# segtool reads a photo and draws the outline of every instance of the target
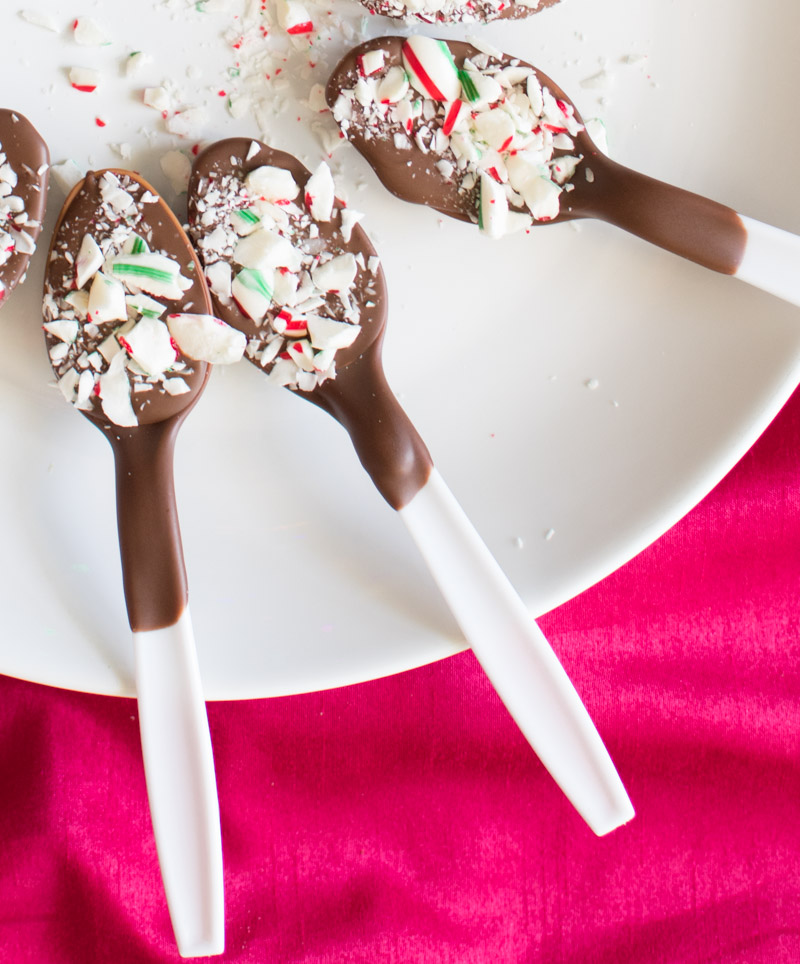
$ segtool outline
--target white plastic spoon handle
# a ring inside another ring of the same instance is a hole
[[[739,214],[747,233],[746,247],[741,261],[735,273],[736,277],[791,303],[800,306],[800,236]]]
[[[179,953],[184,957],[198,957],[224,953],[224,900],[220,818],[210,734],[188,607],[174,626],[146,632],[134,632],[136,679],[141,739],[148,796],[162,878]]]
[[[604,835],[634,817],[633,807],[607,751],[587,711],[562,666],[530,614],[435,468],[426,484],[400,512],[462,630],[494,688],[547,769],[594,833]]]

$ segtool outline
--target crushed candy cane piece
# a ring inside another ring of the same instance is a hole
[[[151,55],[141,51],[134,51],[126,58],[125,65],[125,72],[127,77],[131,79],[135,79],[143,75],[146,68],[153,63],[153,59]]]
[[[138,420],[131,403],[131,385],[126,370],[126,356],[124,352],[118,352],[112,359],[106,372],[99,376],[99,396],[104,414],[114,423],[123,427],[133,427],[138,425]]]
[[[191,172],[191,161],[187,155],[177,150],[171,150],[162,155],[160,162],[161,170],[167,177],[173,190],[178,194],[186,193]]]
[[[255,269],[243,268],[233,279],[231,287],[232,297],[248,317],[257,322],[263,321],[272,301],[272,279],[266,272]]]
[[[100,324],[110,321],[127,319],[127,306],[125,300],[125,289],[121,282],[116,279],[107,277],[103,272],[97,271],[93,277],[89,293],[87,316],[87,320],[94,324]]]
[[[164,322],[149,315],[144,315],[125,336],[125,350],[141,369],[150,376],[159,376],[172,368],[178,356],[171,338],[170,331]]]
[[[73,38],[77,44],[85,46],[102,46],[109,45],[111,42],[104,29],[93,18],[87,17],[78,17],[73,24]]]
[[[72,67],[69,71],[69,80],[72,87],[81,92],[91,93],[95,91],[100,82],[100,75],[99,71],[89,68],[81,67]]]
[[[395,104],[405,96],[409,88],[409,76],[402,67],[393,66],[378,83],[375,92],[376,100],[382,104]]]
[[[93,237],[87,234],[83,239],[75,263],[75,285],[76,289],[82,289],[90,279],[100,268],[105,260],[103,254]]]
[[[183,137],[197,138],[208,122],[208,113],[204,107],[197,106],[187,108],[172,115],[166,122],[167,129],[171,133]]]
[[[322,350],[347,348],[354,343],[361,329],[359,325],[342,322],[321,316],[308,316],[307,325],[311,344],[314,348]]]
[[[30,9],[20,10],[20,17],[27,22],[33,25],[38,26],[56,33],[60,32],[61,28],[53,16]]]
[[[248,174],[245,179],[245,186],[251,197],[277,203],[290,201],[297,197],[299,188],[290,172],[282,168],[267,165],[255,169]]]
[[[353,254],[349,252],[337,256],[324,263],[318,265],[311,270],[311,276],[315,285],[322,291],[346,291],[350,289],[355,279],[358,267]]]
[[[291,35],[305,34],[313,31],[313,21],[306,7],[297,0],[275,0],[275,7],[278,24]]]
[[[363,76],[369,76],[383,69],[385,60],[385,51],[378,49],[366,52],[358,57],[358,62],[359,70]]]
[[[51,178],[58,186],[66,196],[83,178],[85,174],[75,161],[68,159],[68,160],[52,165],[50,170]]]
[[[144,88],[142,98],[144,105],[160,112],[168,112],[171,107],[171,100],[168,92],[165,87],[161,86]]]
[[[156,253],[128,254],[121,253],[111,261],[111,270],[113,277],[135,285],[149,294],[170,299],[178,299],[183,291],[189,287],[190,282],[180,276],[180,266],[169,257]]]
[[[48,332],[61,341],[71,344],[75,341],[78,333],[79,325],[77,321],[73,319],[58,319],[53,321],[44,323],[43,327]]]
[[[305,189],[305,202],[314,220],[320,222],[330,222],[334,201],[334,183],[330,168],[327,163],[323,161],[318,166],[306,184]]]
[[[446,42],[420,35],[407,38],[402,47],[403,64],[413,87],[421,93],[437,101],[453,101],[459,97],[461,90],[461,81],[452,55]]]
[[[232,364],[240,361],[244,354],[246,343],[246,335],[213,316],[202,314],[177,314],[168,315],[167,322],[169,331],[182,352],[190,358],[215,364]]]

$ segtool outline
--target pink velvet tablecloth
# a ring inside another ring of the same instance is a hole
[[[599,585],[545,618],[542,625],[593,714],[638,810],[634,822],[605,838],[594,838],[534,757],[469,653],[389,679],[314,695],[208,706],[219,782],[226,879],[227,952],[220,960],[234,962],[378,962],[636,964],[697,962],[800,963],[800,641],[800,396],[797,392],[758,444],[703,503],[648,550]],[[134,702],[67,692],[0,677],[0,963],[138,964],[177,960],[149,822]]]

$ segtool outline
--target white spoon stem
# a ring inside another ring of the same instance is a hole
[[[633,807],[607,751],[583,703],[538,626],[435,468],[426,484],[407,506],[399,510],[473,651],[501,699],[548,770],[594,833],[604,835],[634,817]]]
[[[224,901],[220,817],[209,728],[189,612],[186,608],[176,624],[167,628],[133,633],[140,732],[148,796],[160,867],[175,938],[182,958],[221,954],[224,949]]]
[[[747,238],[744,255],[735,274],[736,277],[795,305],[800,306],[800,236],[744,216],[738,215],[746,228]]]

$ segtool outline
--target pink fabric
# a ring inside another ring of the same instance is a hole
[[[544,620],[544,629],[572,674],[604,735],[639,813],[632,824],[601,840],[591,835],[534,758],[469,654],[387,680],[318,695],[209,707],[219,780],[226,868],[228,950],[221,960],[233,962],[369,962],[631,964],[800,962],[800,782],[798,778],[800,507],[800,394],[796,394],[757,446],[703,504],[645,553],[598,586]],[[177,961],[151,836],[133,702],[59,691],[0,678],[0,959],[6,964],[140,964]]]

